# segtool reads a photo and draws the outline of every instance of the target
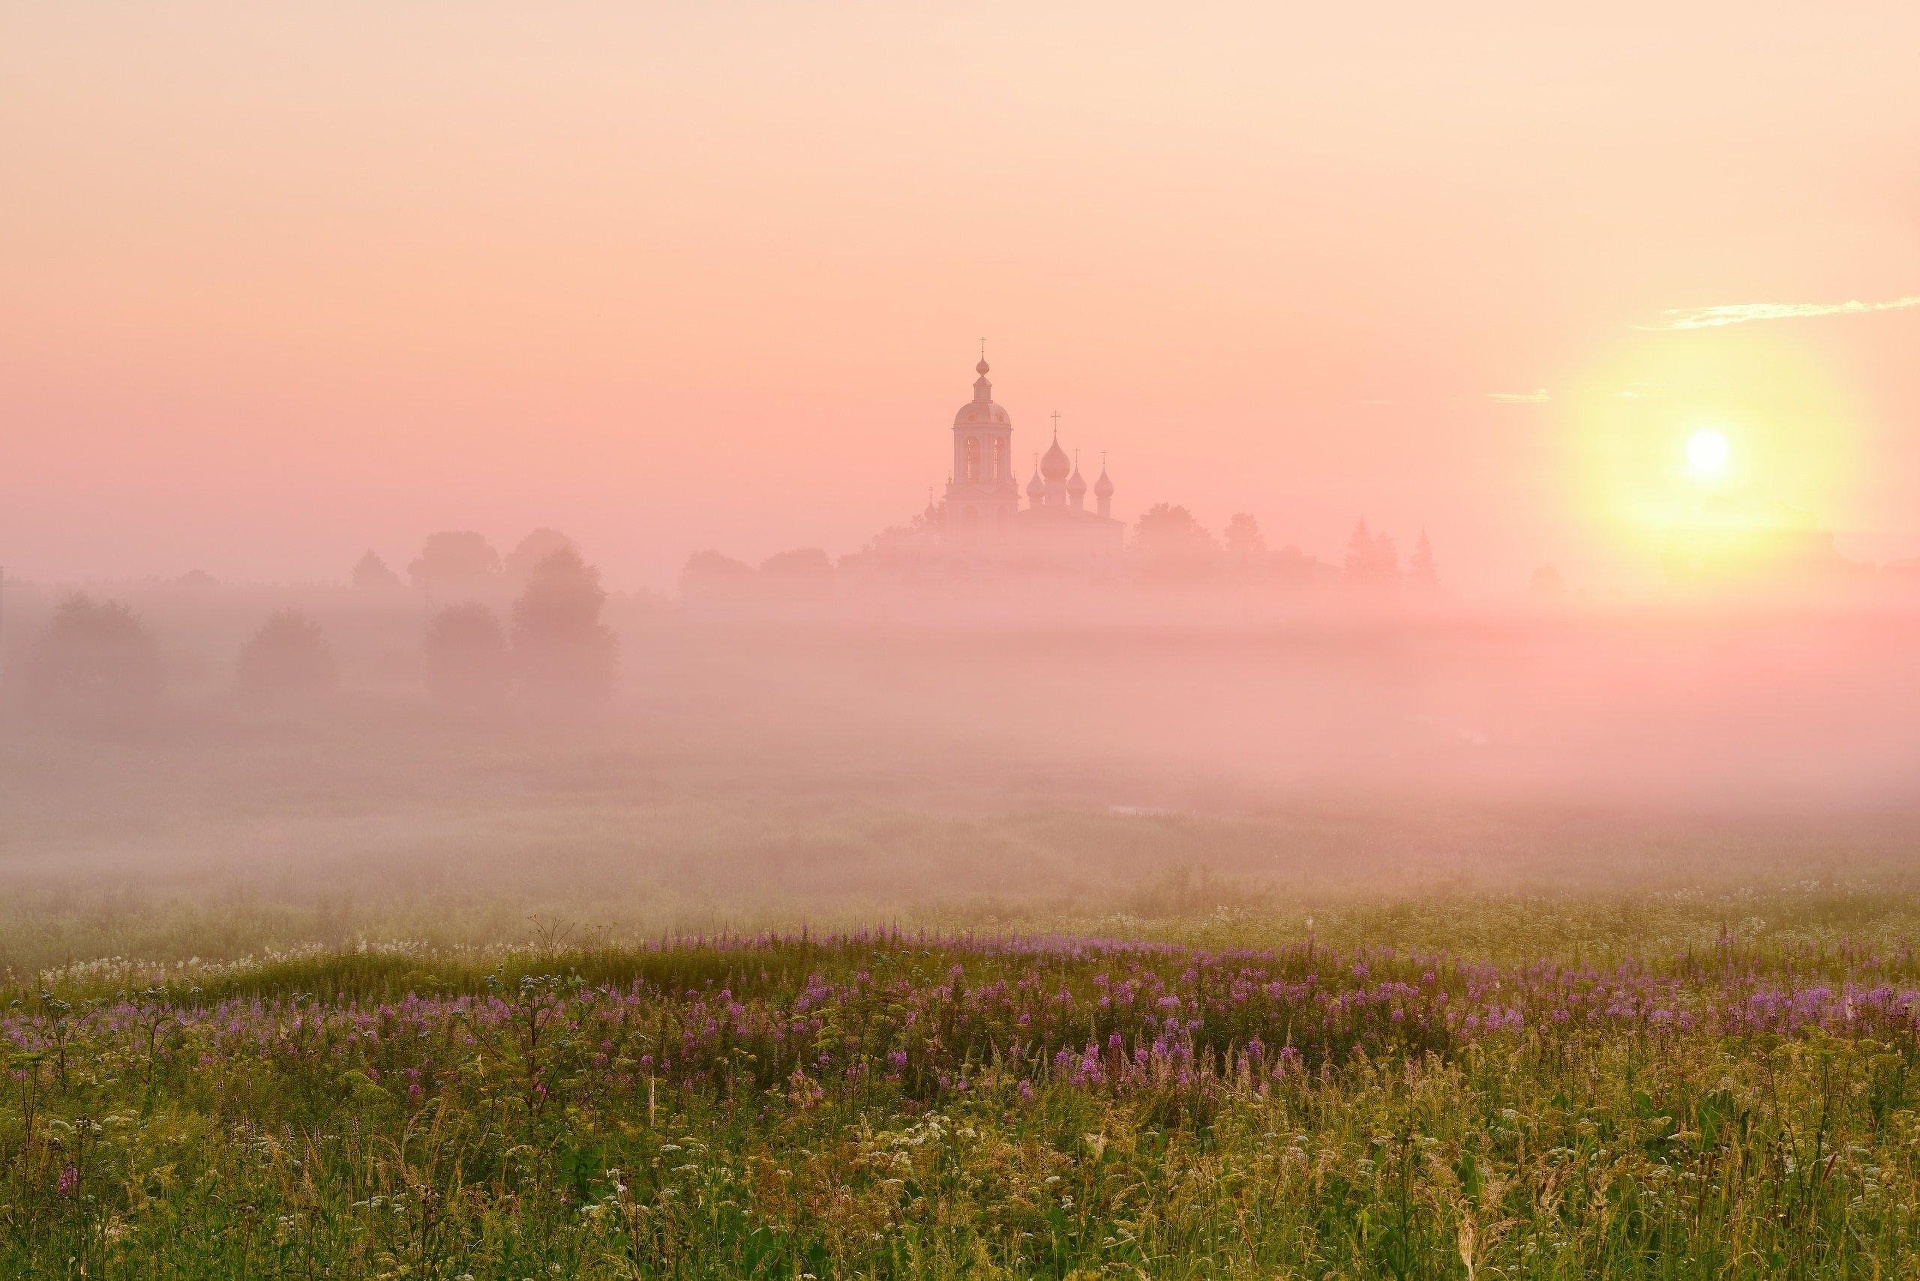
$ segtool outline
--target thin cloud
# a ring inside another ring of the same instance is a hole
[[[1536,404],[1547,403],[1551,398],[1545,389],[1538,389],[1532,392],[1523,393],[1507,392],[1497,392],[1487,393],[1487,398],[1500,403],[1523,404]]]
[[[1662,324],[1635,327],[1646,330],[1683,330],[1718,327],[1757,321],[1885,312],[1920,307],[1920,295],[1909,295],[1890,300],[1870,303],[1853,300],[1837,303],[1752,303],[1717,305],[1701,308],[1668,310]]]

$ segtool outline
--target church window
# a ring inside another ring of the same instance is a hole
[[[964,464],[963,473],[965,481],[973,481],[979,479],[980,456],[980,443],[977,437],[967,437],[964,446]]]

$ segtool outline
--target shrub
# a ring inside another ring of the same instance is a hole
[[[297,610],[288,609],[274,612],[240,651],[236,671],[236,685],[244,693],[261,696],[315,693],[334,688],[340,682],[337,660],[318,621]]]
[[[817,598],[831,595],[834,581],[834,567],[826,552],[819,548],[802,548],[774,554],[763,561],[759,572],[762,580],[774,595],[789,598]]]
[[[352,582],[355,588],[366,590],[386,590],[399,588],[402,584],[399,578],[376,552],[369,550],[356,563],[352,571]]]
[[[1159,502],[1138,517],[1129,547],[1137,563],[1139,576],[1147,581],[1184,582],[1204,580],[1212,573],[1219,554],[1217,543],[1186,508]]]
[[[445,531],[429,535],[420,556],[408,566],[409,577],[415,587],[440,595],[469,595],[486,591],[501,577],[502,563],[498,553],[483,535],[472,531]]]
[[[710,549],[696,552],[690,556],[680,575],[679,588],[683,602],[697,604],[736,600],[750,596],[758,583],[754,569],[746,563]]]
[[[534,569],[526,589],[513,606],[512,653],[520,690],[531,702],[583,708],[611,697],[618,661],[618,639],[599,618],[606,596],[597,571],[585,563],[576,551],[569,548],[553,552]]]
[[[21,673],[21,694],[26,705],[37,712],[83,720],[133,718],[151,712],[163,693],[165,681],[158,644],[148,627],[124,603],[98,602],[82,592],[67,597],[26,654]]]
[[[540,527],[525,535],[503,560],[503,571],[507,579],[516,586],[523,588],[540,564],[555,552],[569,550],[577,552],[577,545],[568,535],[547,527]]]

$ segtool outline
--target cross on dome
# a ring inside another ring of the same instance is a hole
[[[956,412],[954,426],[974,425],[1010,426],[1010,419],[1005,409],[992,401],[992,385],[987,376],[990,368],[984,356],[984,339],[982,339],[982,356],[976,367],[978,376],[973,386],[973,398]]]
[[[1057,436],[1058,430],[1057,421],[1059,416],[1056,410],[1053,416],[1055,421],[1053,442],[1040,461],[1040,473],[1048,482],[1065,482],[1073,468],[1073,463],[1059,443]]]

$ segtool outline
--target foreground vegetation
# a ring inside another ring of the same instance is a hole
[[[9,1086],[0,1114],[0,1275],[116,1277],[1151,1276],[1729,1276],[1906,1274],[1920,1254],[1919,958],[1905,945],[1854,946],[1812,928],[1756,942],[1737,933],[1624,961],[1505,963],[1303,938],[1260,949],[1052,937],[992,939],[885,932],[483,952],[369,947],[218,964],[70,966],[15,988],[0,1033]]]
[[[832,734],[774,685],[844,708],[851,688],[766,677],[743,718],[717,697],[594,724],[424,722],[413,707],[187,709],[142,737],[100,738],[0,723],[0,1277],[695,1277],[1889,1275],[1914,1271],[1920,1180],[1913,1073],[1920,909],[1910,810],[1691,810],[1295,789],[1138,758],[1034,735],[959,753],[953,734],[890,729],[892,693]]]

